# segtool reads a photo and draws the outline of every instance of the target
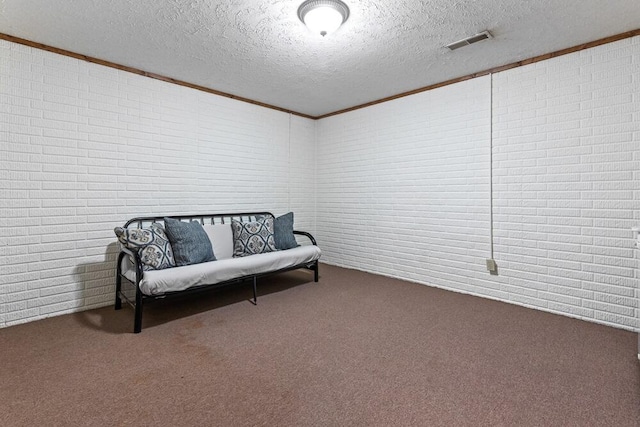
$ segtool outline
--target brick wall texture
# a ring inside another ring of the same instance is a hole
[[[638,251],[633,248],[631,226],[640,225],[640,38],[636,37],[452,85],[321,120],[317,132],[317,224],[324,262],[405,279],[633,330],[638,329]],[[494,255],[500,273],[496,276],[487,273],[484,260],[491,256],[492,204]]]
[[[0,259],[0,327],[113,303],[116,246],[112,228],[137,215],[269,210],[277,214],[294,210],[297,228],[315,232],[323,252],[323,262],[404,279],[633,330],[638,330],[638,255],[632,243],[630,227],[640,224],[640,37],[635,37],[316,121],[305,119],[0,40]],[[492,255],[492,242],[499,275],[489,275],[484,261]]]
[[[306,119],[8,42],[0,41],[0,201],[0,327],[114,303],[116,242],[113,228],[136,216],[268,210],[278,215],[293,210],[298,229],[315,231],[315,122]]]

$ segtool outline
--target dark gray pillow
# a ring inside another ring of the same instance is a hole
[[[299,246],[295,238],[293,231],[294,215],[292,211],[279,217],[275,218],[274,229],[274,235],[275,245],[278,250],[282,250],[294,248]]]
[[[200,223],[195,221],[189,222],[184,222],[170,218],[164,218],[165,230],[173,251],[175,262],[177,266],[182,266],[217,260],[215,259],[211,243],[208,236]]]

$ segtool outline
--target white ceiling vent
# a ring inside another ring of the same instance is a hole
[[[474,35],[452,43],[445,46],[451,50],[454,50],[486,39],[493,38],[489,31],[485,31]]]

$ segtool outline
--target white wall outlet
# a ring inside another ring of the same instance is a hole
[[[488,271],[492,273],[497,273],[497,265],[494,259],[486,259],[486,266]]]
[[[633,235],[634,240],[635,238],[635,244],[634,242],[635,247],[640,248],[640,227],[633,227],[631,228]]]

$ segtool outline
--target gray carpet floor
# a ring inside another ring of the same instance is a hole
[[[260,280],[258,306],[250,304],[250,286],[146,305],[142,334],[132,334],[133,309],[116,311],[109,307],[0,329],[0,426],[485,426],[640,426],[640,364],[636,357],[636,333],[507,304],[323,264],[319,283],[313,283],[312,275],[302,270]]]

